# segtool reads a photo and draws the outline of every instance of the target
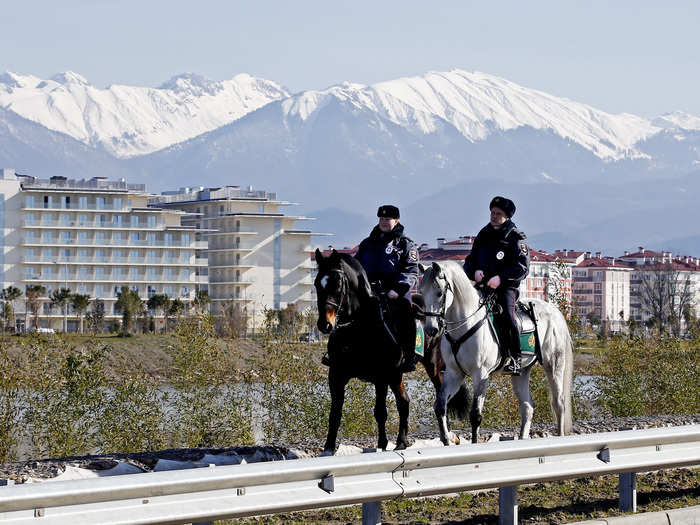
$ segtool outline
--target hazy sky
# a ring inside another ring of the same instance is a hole
[[[177,73],[194,72],[220,81],[243,71],[279,82],[291,90],[320,89],[345,80],[366,83],[454,68],[483,71],[560,96],[583,102],[610,112],[632,112],[646,117],[680,109],[700,116],[700,1],[683,1],[485,1],[309,1],[117,0],[4,1],[0,10],[0,69],[46,77],[68,69],[83,74],[93,85],[104,87],[112,83],[158,86]]]

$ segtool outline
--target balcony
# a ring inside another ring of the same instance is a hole
[[[145,184],[133,184],[123,181],[113,180],[109,180],[101,178],[76,180],[69,179],[67,180],[35,179],[28,178],[22,180],[22,187],[26,190],[32,190],[49,189],[53,190],[60,189],[79,189],[102,190],[118,190],[123,191],[146,192]]]
[[[147,224],[133,225],[130,223],[115,223],[112,221],[78,221],[72,220],[68,221],[58,220],[49,220],[45,219],[39,220],[29,220],[25,219],[24,224],[24,228],[86,228],[114,229],[140,231],[147,230],[162,231],[166,229],[166,225]]]
[[[154,240],[142,239],[136,240],[127,238],[123,239],[83,239],[71,237],[70,239],[62,239],[53,237],[49,239],[38,237],[28,237],[24,237],[23,245],[34,246],[60,246],[71,245],[77,247],[86,246],[84,247],[96,246],[100,247],[104,246],[127,247],[177,248],[190,249],[197,248],[197,243],[190,241],[189,244],[183,245],[174,241],[166,242],[162,240]]]
[[[105,265],[134,265],[139,264],[165,266],[192,266],[189,260],[185,261],[180,261],[176,259],[143,257],[88,256],[84,257],[80,256],[58,257],[53,256],[47,257],[39,255],[33,256],[25,256],[24,262],[27,264],[55,264],[59,265],[66,264],[84,264],[88,265],[92,264]]]

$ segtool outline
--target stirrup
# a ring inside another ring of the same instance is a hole
[[[511,356],[509,356],[503,368],[503,373],[514,376],[519,376],[521,372],[520,358]]]
[[[330,359],[328,353],[324,353],[323,357],[322,355],[321,363],[322,365],[330,367]]]

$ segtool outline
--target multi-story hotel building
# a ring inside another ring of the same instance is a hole
[[[293,203],[278,200],[275,193],[231,186],[219,188],[183,188],[177,192],[167,192],[150,200],[151,205],[169,209],[181,210],[190,213],[183,222],[199,230],[199,238],[208,239],[208,249],[201,254],[208,259],[208,289],[212,304],[212,313],[219,315],[227,305],[240,305],[254,321],[263,313],[265,308],[278,309],[294,304],[299,312],[314,306],[312,293],[313,285],[311,274],[314,266],[309,259],[312,237],[321,234],[297,228],[296,222],[311,220],[307,217],[283,214],[280,209]]]
[[[122,286],[135,290],[144,301],[156,293],[188,301],[193,298],[197,285],[196,268],[207,263],[196,258],[195,250],[206,245],[196,241],[194,225],[182,226],[181,221],[185,214],[177,210],[150,207],[144,185],[108,180],[98,177],[88,180],[70,180],[63,177],[53,177],[47,181],[16,174],[10,169],[3,169],[0,185],[0,221],[3,234],[0,267],[1,287],[16,286],[24,293],[28,285],[43,285],[47,292],[41,300],[40,325],[59,327],[65,314],[51,308],[48,296],[52,290],[63,288],[103,300],[107,319],[120,317],[114,306]],[[22,329],[26,316],[24,300],[17,300],[15,309],[18,329]],[[76,330],[77,317],[70,315],[68,329]]]

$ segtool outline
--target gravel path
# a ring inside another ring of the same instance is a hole
[[[145,453],[115,454],[57,459],[44,459],[11,463],[0,465],[0,480],[12,480],[16,483],[33,482],[51,479],[64,474],[67,469],[84,469],[98,473],[113,469],[122,463],[135,467],[134,472],[142,471],[163,470],[167,468],[195,468],[213,462],[220,464],[236,464],[244,460],[248,462],[282,460],[319,455],[322,449],[322,440],[308,440],[294,444],[221,448],[215,449],[174,449]],[[631,417],[627,418],[592,419],[574,423],[573,434],[581,434],[614,431],[633,428],[638,429],[695,424],[700,424],[700,414],[688,415]],[[532,427],[531,437],[535,438],[555,435],[555,424],[534,423]],[[517,432],[515,428],[485,429],[481,431],[481,440],[486,441],[496,433],[506,436],[515,436]],[[342,445],[352,445],[362,448],[370,448],[375,446],[375,438],[343,440]],[[437,431],[410,435],[411,439],[434,439],[437,435]]]

